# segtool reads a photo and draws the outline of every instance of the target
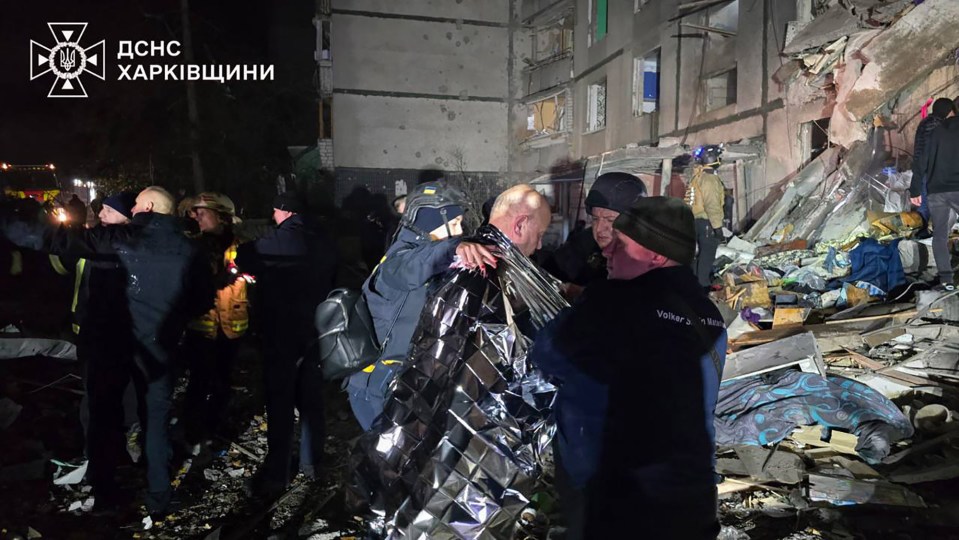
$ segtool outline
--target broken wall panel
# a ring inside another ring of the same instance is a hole
[[[863,120],[913,82],[919,75],[931,71],[948,55],[954,52],[959,39],[959,3],[954,0],[926,0],[886,29],[861,50],[867,63],[849,95],[845,107],[856,119]]]

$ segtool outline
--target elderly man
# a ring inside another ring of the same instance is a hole
[[[559,432],[555,439],[560,471],[566,478],[559,492],[571,538],[714,538],[719,531],[713,469],[714,443],[713,418],[726,342],[722,317],[703,292],[691,267],[697,241],[693,213],[678,199],[653,197],[641,199],[614,221],[613,241],[603,250],[608,262],[609,280],[592,285],[572,308],[560,314],[538,335],[530,360],[560,384],[556,407]],[[648,445],[644,438],[654,432],[658,444]]]
[[[324,436],[322,403],[319,386],[322,380],[315,362],[299,363],[315,333],[312,322],[314,308],[330,291],[335,276],[336,260],[335,246],[322,229],[305,215],[306,206],[298,195],[289,191],[275,196],[273,218],[277,226],[272,233],[257,240],[239,246],[236,261],[243,270],[254,275],[257,281],[254,291],[254,322],[262,338],[263,371],[266,396],[268,454],[253,486],[257,495],[269,499],[276,497],[286,489],[290,480],[292,448],[294,432],[294,408],[298,406],[305,430],[301,431],[301,468],[309,474],[322,457]]]
[[[602,251],[612,240],[613,231],[612,222],[636,200],[647,195],[645,184],[639,178],[624,172],[611,172],[600,175],[593,184],[585,200],[586,210],[593,224],[590,228],[571,232],[565,243],[557,249],[544,264],[545,269],[567,284],[567,289],[575,296],[588,284],[607,279],[606,259],[602,255]]]
[[[127,378],[132,377],[143,397],[146,409],[145,443],[148,481],[146,508],[153,518],[160,519],[168,513],[172,494],[170,461],[172,453],[168,429],[172,403],[173,379],[171,372],[171,358],[188,320],[209,308],[213,298],[213,289],[207,262],[198,245],[186,237],[181,222],[172,215],[174,204],[172,196],[162,188],[153,185],[137,194],[131,224],[89,229],[56,228],[38,223],[12,222],[5,216],[0,216],[0,228],[7,237],[18,245],[54,254],[91,258],[105,255],[116,256],[126,273],[125,292],[134,349],[132,362],[119,362],[112,368],[123,374],[103,381],[109,388],[90,388],[91,393],[114,397],[113,409],[120,410],[120,397]],[[90,453],[89,472],[95,495],[95,507],[105,511],[116,509],[126,498],[119,494],[113,477],[119,452]],[[102,407],[91,409],[90,436],[97,437],[101,434],[118,434],[118,445],[123,443],[122,433],[95,412]]]

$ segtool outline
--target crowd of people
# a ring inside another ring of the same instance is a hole
[[[194,453],[203,451],[225,420],[238,344],[252,329],[259,337],[268,427],[268,453],[251,486],[255,495],[271,500],[287,490],[295,469],[312,476],[322,463],[325,428],[319,388],[324,378],[310,347],[321,330],[313,326],[313,311],[333,288],[337,249],[294,192],[281,193],[273,201],[274,228],[246,231],[229,196],[204,192],[177,205],[168,191],[153,185],[136,194],[122,193],[105,198],[95,228],[57,226],[6,206],[0,213],[0,232],[18,246],[56,255],[64,267],[74,267],[78,277],[74,311],[79,356],[86,366],[87,453],[96,511],[108,512],[122,501],[115,477],[124,444],[124,430],[138,419],[142,428],[147,469],[146,509],[157,520],[172,511],[170,419],[179,364],[190,372],[185,401],[185,440]],[[539,260],[572,304],[532,337],[531,362],[557,384],[556,423],[557,487],[571,539],[647,531],[674,538],[711,538],[718,534],[711,420],[726,348],[723,320],[704,292],[722,221],[716,222],[715,172],[720,155],[710,150],[689,201],[648,196],[642,180],[625,173],[600,174],[585,200],[591,226],[577,228],[560,248]],[[503,251],[480,236],[464,236],[465,195],[442,180],[422,183],[393,204],[400,216],[388,247],[361,287],[382,352],[376,361],[349,376],[344,385],[359,426],[372,430],[408,365],[416,329],[430,313],[425,309],[434,293],[449,279],[449,268],[494,274]],[[482,228],[528,258],[539,249],[552,217],[547,199],[531,186],[522,183],[507,189],[486,206]],[[296,408],[302,425],[298,464],[292,464]],[[656,415],[637,412],[633,397],[639,392],[656,408]],[[639,445],[640,436],[653,428],[660,445]]]

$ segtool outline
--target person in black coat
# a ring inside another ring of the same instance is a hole
[[[647,538],[700,539],[715,538],[719,530],[714,469],[714,413],[727,344],[723,319],[701,288],[690,266],[696,246],[693,213],[678,199],[655,197],[640,199],[614,221],[614,236],[603,252],[608,262],[609,280],[592,284],[572,307],[562,312],[537,335],[529,360],[560,385],[555,403],[558,430],[554,442],[560,503],[569,528],[567,538]],[[658,444],[645,444],[648,434],[654,433]]]
[[[173,215],[173,199],[167,191],[158,187],[147,187],[137,197],[131,224],[91,229],[76,229],[10,220],[8,216],[0,216],[0,229],[10,240],[21,246],[53,254],[89,258],[114,254],[124,269],[126,277],[125,296],[130,319],[130,338],[133,344],[133,362],[122,365],[104,366],[104,373],[89,373],[91,395],[102,396],[107,403],[91,403],[90,437],[109,436],[114,430],[98,412],[102,410],[119,410],[123,386],[131,376],[142,395],[146,410],[145,438],[148,485],[146,508],[154,519],[161,519],[168,513],[172,496],[170,463],[172,452],[169,435],[169,420],[172,407],[173,380],[170,361],[188,319],[201,314],[212,305],[214,291],[205,258],[197,244],[186,237],[181,222]],[[117,457],[91,455],[89,471],[97,508],[109,511],[121,502],[113,477]]]
[[[933,133],[941,126],[945,119],[953,115],[955,104],[949,98],[939,98],[933,103],[931,113],[918,124],[914,139],[914,149],[912,159],[912,169],[913,175],[910,187],[911,197],[921,197],[918,210],[923,220],[923,231],[926,231],[929,224],[930,215],[928,199],[928,171],[924,170],[924,159]]]
[[[574,229],[563,244],[556,249],[543,263],[543,268],[566,284],[566,295],[574,299],[589,284],[605,280],[607,276],[606,261],[601,252],[610,243],[613,233],[612,224],[619,214],[629,208],[632,203],[647,195],[645,184],[638,178],[626,172],[608,172],[599,176],[591,187],[585,201],[586,212],[590,217],[592,224],[589,228]]]
[[[295,193],[285,192],[274,199],[274,221],[278,224],[271,234],[238,247],[236,264],[255,277],[253,304],[253,322],[262,339],[263,363],[268,423],[268,455],[253,485],[255,494],[269,499],[281,494],[289,484],[294,424],[294,408],[298,405],[303,423],[300,468],[308,474],[321,462],[325,432],[320,388],[322,377],[318,363],[307,359],[300,363],[316,333],[313,322],[315,308],[327,295],[332,287],[336,268],[336,247],[322,230],[303,215],[304,205]]]

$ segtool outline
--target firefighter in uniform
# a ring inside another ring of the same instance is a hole
[[[688,185],[685,197],[686,204],[691,207],[695,220],[697,247],[697,254],[694,264],[694,270],[702,287],[711,286],[711,273],[717,250],[724,237],[723,232],[725,186],[716,172],[721,163],[722,146],[711,145],[697,148],[694,153],[695,166],[693,176]]]
[[[209,439],[220,425],[227,411],[233,362],[237,354],[238,344],[249,328],[248,289],[251,278],[240,272],[235,263],[238,242],[232,226],[237,221],[234,204],[230,198],[220,193],[207,192],[199,195],[194,202],[193,209],[200,231],[199,239],[206,249],[217,289],[214,307],[203,315],[189,323],[184,340],[184,358],[190,373],[189,383],[186,394],[186,438],[196,454],[200,443]]]

